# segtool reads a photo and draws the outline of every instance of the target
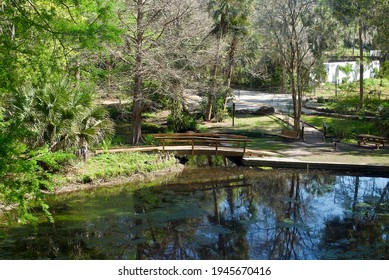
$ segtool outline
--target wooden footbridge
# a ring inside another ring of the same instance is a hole
[[[153,136],[159,143],[162,148],[162,151],[171,151],[177,154],[198,155],[206,155],[235,156],[243,157],[246,153],[247,143],[252,141],[245,136],[229,134],[220,134],[198,133],[176,133],[174,134],[153,134]]]
[[[144,146],[125,148],[111,149],[107,151],[102,150],[98,150],[94,153],[98,154],[105,152],[113,153],[120,152],[128,152],[135,151],[150,152],[154,151],[171,152],[180,155],[206,155],[213,156],[211,155],[230,157],[237,157],[242,158],[246,155],[255,153],[255,151],[249,150],[247,148],[247,143],[253,142],[245,136],[231,134],[199,133],[175,133],[173,134],[152,134],[157,143],[155,146]]]

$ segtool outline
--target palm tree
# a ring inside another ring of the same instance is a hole
[[[216,57],[212,72],[212,80],[214,91],[216,91],[218,72],[220,67],[221,47],[223,39],[230,37],[228,55],[226,67],[224,71],[224,85],[227,89],[222,91],[224,92],[224,110],[226,106],[227,97],[230,87],[232,74],[235,61],[235,56],[239,40],[244,36],[248,34],[247,29],[249,25],[249,19],[252,8],[252,0],[210,0],[208,3],[208,9],[214,21],[214,27],[212,30],[212,34],[216,36],[217,43],[216,50]],[[211,119],[213,103],[212,93],[208,93],[208,104],[206,116],[207,121]]]
[[[17,126],[23,126],[24,130],[29,134],[24,140],[27,144],[33,147],[39,147],[44,145],[48,145],[49,149],[53,151],[70,147],[77,147],[98,142],[106,135],[111,134],[113,126],[105,109],[95,103],[95,99],[93,91],[86,87],[74,87],[68,79],[60,79],[59,81],[48,83],[42,87],[37,88],[30,85],[21,87],[13,93],[9,99],[9,117],[14,119]]]

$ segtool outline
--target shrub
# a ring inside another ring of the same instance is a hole
[[[184,113],[179,114],[175,114],[173,113],[168,116],[167,121],[168,127],[171,131],[180,133],[181,132],[193,131],[197,131],[197,123],[196,119],[189,115]]]
[[[90,86],[75,86],[68,80],[64,78],[56,82],[48,83],[40,87],[36,87],[29,85],[21,87],[10,95],[7,101],[8,112],[7,119],[12,120],[13,124],[13,129],[25,131],[29,135],[28,140],[22,139],[31,147],[40,147],[47,144],[52,152],[69,147],[78,147],[87,144],[99,143],[106,135],[110,135],[113,130],[113,125],[109,118],[106,110],[102,107],[95,104],[94,99],[94,93]]]
[[[215,119],[217,122],[221,122],[229,117],[229,113],[228,110],[220,110],[218,111],[217,111],[215,115]]]
[[[381,105],[378,110],[378,116],[376,120],[376,124],[378,128],[380,135],[384,136],[388,138],[389,138],[389,103],[387,102]]]
[[[145,145],[148,145],[155,146],[159,144],[157,139],[155,139],[152,135],[148,134],[143,136],[143,141]]]
[[[340,139],[347,139],[351,138],[351,127],[349,126],[344,126],[343,124],[339,123],[333,123],[328,129],[329,134],[335,135],[333,136]]]

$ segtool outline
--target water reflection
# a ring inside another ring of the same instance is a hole
[[[389,209],[389,179],[348,176],[338,176],[330,174],[266,171],[233,168],[227,169],[205,168],[187,170],[174,181],[164,183],[157,187],[147,187],[136,189],[125,186],[64,196],[50,202],[55,213],[56,224],[42,223],[35,227],[19,226],[5,226],[0,229],[0,259],[238,259],[389,259],[388,223]]]

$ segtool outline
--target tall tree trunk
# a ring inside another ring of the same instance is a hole
[[[228,57],[228,61],[227,65],[226,74],[225,86],[229,88],[231,87],[231,82],[233,70],[235,62],[235,56],[238,43],[238,37],[235,35],[234,35],[231,42]],[[224,98],[224,110],[226,110],[228,98],[227,100],[227,94],[226,95]]]
[[[213,92],[216,91],[217,77],[219,65],[220,57],[220,47],[222,38],[222,34],[218,34],[217,37],[217,43],[216,54],[215,63],[213,67],[212,74],[212,82],[211,91],[214,91],[212,92],[208,92],[208,100],[206,116],[206,121],[210,121],[212,117],[213,101]]]
[[[282,93],[286,93],[287,91],[287,81],[286,66],[284,61],[282,64],[282,90],[281,88]]]
[[[356,176],[355,186],[354,190],[354,194],[352,206],[352,211],[355,211],[356,210],[356,206],[358,202],[358,195],[360,183],[360,177],[358,176]]]
[[[297,83],[295,75],[295,73],[293,73],[293,75],[290,79],[290,84],[292,97],[293,105],[293,122],[294,130],[298,132],[299,132],[300,123],[299,112],[299,95],[297,87]]]
[[[220,62],[220,49],[222,40],[224,36],[224,30],[226,27],[225,17],[226,17],[225,13],[221,14],[220,26],[220,30],[217,34],[217,45],[215,62],[212,75],[212,85],[211,90],[215,92],[216,92],[217,78],[218,70]],[[206,121],[210,121],[212,117],[213,99],[213,94],[212,92],[208,92],[208,103],[206,115]]]
[[[143,97],[142,93],[143,75],[142,71],[143,57],[142,49],[143,45],[143,20],[144,14],[143,7],[144,5],[143,0],[137,0],[137,16],[136,39],[136,44],[135,67],[134,80],[133,103],[132,112],[131,135],[131,144],[135,145],[139,143],[141,136],[141,123],[143,107]]]
[[[107,61],[107,93],[109,97],[112,93],[112,57],[113,56],[109,55]]]
[[[212,117],[213,100],[213,96],[212,92],[211,92],[209,91],[208,92],[207,110],[206,115],[205,117],[206,121],[210,121]],[[211,89],[213,92],[214,88],[214,87],[211,87]]]
[[[291,87],[293,103],[293,114],[294,130],[299,133],[300,129],[301,100],[300,95],[301,95],[299,85],[300,87],[301,67],[300,69],[301,61],[299,50],[298,37],[299,39],[298,33],[296,29],[296,19],[293,15],[291,24],[292,30],[292,37],[290,41],[290,49],[291,55],[290,62],[291,78],[290,76],[291,82]]]
[[[363,23],[361,18],[359,21],[359,57],[360,61],[359,65],[360,71],[360,79],[359,83],[360,91],[360,108],[363,109],[364,105],[364,74],[363,55],[363,42],[362,38],[363,28]]]

